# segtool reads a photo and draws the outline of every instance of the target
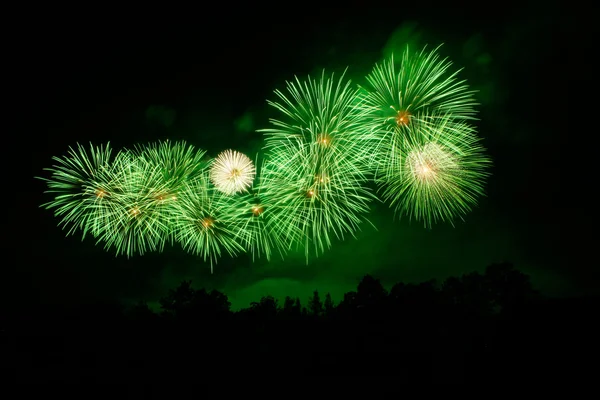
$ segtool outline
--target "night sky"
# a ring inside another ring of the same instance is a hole
[[[53,10],[56,16],[23,17],[22,29],[7,50],[11,73],[5,76],[10,104],[17,107],[4,117],[17,123],[4,149],[6,170],[11,188],[5,197],[8,228],[3,229],[5,250],[2,294],[14,302],[55,304],[104,299],[131,302],[142,298],[151,304],[184,279],[192,279],[196,287],[218,288],[226,293],[236,309],[267,294],[308,298],[312,291],[330,292],[337,301],[368,272],[388,286],[399,281],[412,282],[483,270],[489,263],[507,260],[531,276],[536,287],[546,294],[563,296],[595,292],[600,280],[595,256],[598,243],[596,234],[597,180],[592,141],[597,132],[591,100],[593,75],[588,46],[592,27],[578,18],[572,4],[545,2],[543,7],[525,2],[500,4],[493,12],[481,3],[476,9],[456,1],[449,5],[396,2],[377,6],[370,2],[345,3],[343,8],[304,7],[302,3],[279,10],[226,4],[209,13],[168,10],[140,10],[140,15],[119,17],[107,12],[85,12],[86,18],[70,19],[70,12]],[[481,120],[476,124],[494,164],[487,186],[487,197],[457,226],[438,225],[427,231],[421,224],[397,219],[384,204],[375,204],[370,219],[378,230],[365,225],[357,240],[339,242],[322,257],[306,265],[303,254],[292,254],[285,260],[253,263],[246,257],[222,258],[211,276],[209,265],[174,246],[163,253],[128,259],[104,252],[100,246],[76,236],[65,238],[51,212],[38,207],[50,198],[42,194],[46,185],[33,176],[49,176],[43,169],[52,165],[51,156],[64,155],[75,143],[111,143],[115,149],[166,139],[186,141],[214,156],[231,147],[254,157],[262,145],[262,136],[254,130],[268,127],[268,118],[276,115],[265,103],[289,78],[348,68],[352,81],[361,84],[375,62],[408,43],[416,46],[445,44],[439,52],[450,58],[477,93]]]

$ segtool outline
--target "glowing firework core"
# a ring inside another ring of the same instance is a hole
[[[220,192],[230,195],[247,190],[253,182],[255,174],[255,168],[251,159],[245,155],[236,151],[230,150],[226,150],[218,155],[210,171],[210,177],[212,182]]]
[[[161,203],[163,203],[169,200],[175,200],[177,199],[176,195],[171,195],[164,193],[163,193],[155,196],[155,200],[156,200]]]
[[[328,134],[322,133],[324,134],[319,135],[317,139],[317,143],[323,146],[327,146],[331,143],[331,139]]]
[[[329,177],[325,174],[315,175],[315,183],[320,184],[325,184],[329,182]]]
[[[398,126],[406,126],[410,123],[411,115],[408,111],[398,111],[397,115],[395,119]]]
[[[257,204],[252,207],[252,212],[254,216],[258,216],[263,213],[264,209],[265,208],[261,205]]]
[[[457,167],[457,164],[450,154],[440,145],[435,143],[428,143],[419,151],[413,151],[409,153],[407,162],[409,168],[417,180],[423,181],[436,179],[439,171],[451,169]]]
[[[200,222],[203,228],[207,229],[211,228],[214,224],[214,220],[210,217],[206,217],[200,220]]]

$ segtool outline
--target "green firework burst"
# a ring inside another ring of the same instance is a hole
[[[232,198],[234,217],[239,230],[238,239],[243,246],[252,256],[253,260],[263,255],[269,261],[273,253],[277,253],[283,258],[292,245],[300,240],[302,233],[297,226],[288,222],[284,216],[287,211],[287,204],[280,194],[280,187],[271,183],[268,177],[260,173],[265,168],[260,168],[255,184],[247,194],[239,194]]]
[[[330,247],[334,236],[341,240],[348,235],[353,236],[360,226],[369,210],[369,203],[374,197],[364,185],[364,179],[360,171],[348,169],[343,161],[333,155],[322,154],[319,144],[282,143],[276,150],[272,149],[264,168],[262,185],[278,197],[278,211],[272,216],[274,224],[279,224],[290,232],[298,231],[302,233],[300,244],[304,246],[307,258],[311,252],[317,256]]]
[[[45,192],[54,195],[53,200],[41,206],[49,209],[53,209],[55,216],[59,218],[59,225],[67,230],[67,235],[74,234],[77,230],[81,230],[83,239],[88,232],[95,236],[98,232],[95,220],[106,213],[111,213],[114,207],[118,205],[116,198],[119,190],[119,183],[117,177],[121,172],[124,158],[121,152],[116,157],[112,157],[112,150],[109,143],[105,145],[95,146],[90,143],[89,150],[79,144],[74,148],[70,148],[67,157],[53,157],[55,166],[45,169],[51,173],[50,178],[39,178],[47,182],[48,190]]]
[[[146,160],[149,164],[159,166],[159,172],[162,176],[162,180],[171,191],[167,195],[177,195],[183,184],[200,178],[205,170],[208,166],[208,162],[205,158],[206,151],[197,149],[183,141],[177,142],[172,142],[168,140],[163,142],[157,142],[144,146],[136,146],[134,153],[137,156]]]
[[[386,142],[389,147],[380,155],[387,167],[377,181],[383,187],[383,199],[388,202],[399,212],[424,223],[428,227],[439,221],[451,222],[457,218],[462,218],[477,202],[478,197],[484,194],[483,187],[491,161],[485,154],[473,127],[464,122],[456,122],[450,116],[434,116],[422,117],[397,135],[396,140]]]
[[[176,204],[184,190],[186,184],[193,183],[202,178],[209,165],[209,161],[205,158],[206,152],[201,149],[197,149],[183,141],[173,142],[168,140],[161,142],[156,142],[143,146],[136,146],[132,152],[128,175],[124,179],[134,191],[128,200],[130,204],[137,203],[144,204],[145,213],[144,217],[148,225],[146,230],[148,239],[162,250],[165,242],[174,243],[174,230],[170,228],[170,221],[177,212]],[[145,188],[147,192],[140,192]]]
[[[184,185],[181,197],[176,202],[176,215],[172,222],[176,240],[180,243],[185,250],[201,257],[212,265],[210,270],[224,251],[231,256],[235,256],[245,250],[239,241],[240,233],[232,203],[229,197],[212,187],[209,183],[208,171],[197,179]]]
[[[361,141],[359,126],[361,122],[360,110],[356,108],[358,90],[350,88],[350,82],[342,75],[339,79],[323,74],[319,80],[308,79],[304,81],[287,82],[287,95],[280,91],[274,91],[280,102],[267,102],[281,113],[280,119],[270,119],[273,128],[262,130],[265,135],[266,162],[261,186],[280,198],[281,210],[272,218],[291,232],[300,231],[307,258],[311,252],[318,255],[330,247],[332,235],[342,240],[345,235],[353,235],[365,219],[364,215],[369,211],[369,201],[374,198],[367,187],[364,168],[367,155]]]
[[[95,237],[105,244],[105,248],[115,251],[116,255],[124,254],[129,257],[135,254],[142,255],[149,251],[162,251],[167,240],[172,243],[173,239],[171,227],[171,220],[174,216],[175,211],[174,204],[179,200],[173,189],[172,182],[165,180],[165,173],[162,165],[158,165],[130,151],[124,156],[120,166],[120,170],[116,177],[117,186],[113,199],[113,206],[108,212],[96,213],[90,224],[94,227]]]
[[[357,108],[360,110],[365,139],[368,139],[371,148],[390,135],[394,135],[398,129],[416,122],[423,116],[427,117],[442,114],[460,120],[474,119],[476,114],[475,108],[477,104],[474,98],[474,91],[470,90],[465,80],[458,80],[459,70],[452,71],[452,63],[446,59],[441,59],[438,53],[439,47],[431,51],[424,49],[419,52],[414,52],[407,48],[398,61],[392,56],[377,64],[366,78],[368,85],[362,90]],[[420,119],[421,123],[430,122],[431,118]]]
[[[79,229],[104,244],[105,249],[129,256],[150,251],[162,251],[166,243],[179,242],[185,250],[200,256],[212,266],[223,253],[234,256],[241,252],[251,253],[253,259],[264,256],[269,260],[276,252],[282,256],[294,246],[303,247],[308,261],[309,254],[319,255],[331,246],[334,238],[342,239],[354,235],[366,220],[374,196],[367,178],[373,177],[384,199],[398,213],[423,222],[428,227],[439,221],[453,221],[470,211],[482,194],[490,163],[471,123],[476,117],[474,94],[449,61],[439,57],[436,50],[413,52],[408,49],[397,59],[391,57],[376,65],[366,79],[368,86],[355,89],[342,73],[338,78],[323,72],[318,78],[286,82],[286,90],[275,90],[276,100],[267,103],[279,112],[278,118],[270,119],[271,127],[260,131],[265,135],[265,160],[260,168],[239,152],[226,152],[211,162],[205,158],[205,153],[182,142],[159,142],[118,152],[113,158],[110,145],[70,148],[67,157],[56,158],[49,179],[44,178],[54,199],[42,206],[53,210],[68,235]]]
[[[274,92],[279,101],[268,101],[268,104],[278,110],[282,114],[280,119],[271,118],[270,122],[273,128],[260,130],[265,136],[265,149],[278,148],[282,142],[293,142],[301,145],[314,144],[325,154],[329,157],[352,160],[348,167],[353,170],[361,170],[368,153],[362,142],[362,132],[360,128],[364,121],[361,109],[357,107],[359,89],[350,86],[352,81],[345,79],[345,72],[338,79],[332,73],[329,77],[324,70],[319,80],[315,80],[309,76],[304,82],[295,77],[295,82],[286,82],[286,88],[287,94],[278,90]]]

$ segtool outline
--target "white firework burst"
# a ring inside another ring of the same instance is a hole
[[[219,154],[213,162],[210,171],[210,178],[216,189],[225,194],[230,195],[245,191],[252,185],[256,172],[255,167],[251,159],[242,153],[232,150],[226,150]]]

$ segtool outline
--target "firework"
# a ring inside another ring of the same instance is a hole
[[[210,172],[210,178],[216,189],[225,194],[230,195],[245,191],[251,186],[255,176],[255,168],[252,160],[245,155],[239,152],[231,150],[226,150],[218,155],[211,165]]]
[[[183,184],[200,173],[205,164],[201,162],[204,151],[195,152],[184,144],[159,143],[143,148],[139,147],[134,151],[123,150],[112,159],[110,145],[95,147],[91,144],[89,152],[80,145],[70,151],[67,157],[54,159],[58,164],[50,169],[52,175],[48,182],[49,192],[55,194],[54,200],[43,205],[48,208],[54,208],[56,215],[62,218],[60,224],[69,228],[67,234],[72,234],[78,229],[82,230],[84,239],[88,233],[118,255],[124,254],[130,256],[156,250],[162,250],[166,241],[173,239],[169,221],[173,216],[174,210],[173,205]]]
[[[343,240],[345,235],[353,235],[365,219],[364,215],[369,211],[369,202],[373,197],[367,188],[364,170],[365,151],[357,128],[360,122],[360,114],[356,111],[357,91],[349,87],[350,82],[344,79],[344,74],[338,79],[328,76],[323,72],[319,80],[308,79],[303,82],[298,79],[287,83],[287,95],[280,91],[274,91],[280,102],[268,102],[281,113],[281,119],[270,119],[273,128],[262,130],[266,137],[266,161],[262,186],[278,196],[282,205],[280,212],[273,216],[276,223],[288,228],[290,232],[300,231],[307,258],[310,251],[317,255],[331,246],[333,236]]]
[[[158,172],[162,175],[162,181],[170,188],[170,192],[165,194],[165,198],[171,195],[176,196],[182,184],[191,181],[200,177],[208,165],[204,158],[206,153],[205,151],[197,149],[183,141],[177,142],[168,141],[154,143],[144,146],[136,146],[134,153],[137,157],[145,159],[150,165],[154,165],[160,167]]]
[[[446,59],[441,59],[438,54],[439,47],[430,52],[424,49],[419,52],[413,52],[407,48],[397,63],[393,56],[376,65],[366,79],[369,85],[361,91],[361,100],[357,107],[360,111],[363,122],[361,126],[372,153],[378,153],[376,147],[390,135],[395,135],[397,131],[410,126],[420,120],[421,124],[432,121],[431,118],[420,118],[441,114],[459,120],[474,119],[476,114],[475,107],[474,91],[470,90],[466,81],[457,79],[460,70],[452,71],[452,63]],[[375,164],[375,169],[380,165]]]
[[[297,226],[288,224],[284,217],[287,211],[286,198],[281,196],[281,190],[279,186],[270,184],[268,177],[261,173],[257,177],[256,183],[248,193],[231,198],[233,217],[238,230],[237,238],[247,252],[251,254],[253,260],[264,255],[266,259],[270,260],[273,253],[277,253],[283,258],[292,245],[300,240],[302,233]]]
[[[176,203],[187,183],[192,183],[202,178],[209,164],[205,159],[206,152],[187,144],[183,141],[173,142],[168,140],[163,142],[157,142],[144,146],[137,146],[131,153],[131,162],[123,179],[128,190],[127,202],[130,206],[134,204],[139,204],[143,205],[144,213],[135,213],[139,228],[149,242],[151,248],[162,249],[166,242],[173,243],[174,239],[174,230],[170,228],[170,221],[177,211]],[[142,211],[139,205],[133,209]]]
[[[274,128],[260,130],[265,136],[265,149],[276,149],[284,143],[291,142],[301,146],[310,145],[315,147],[315,155],[325,154],[329,157],[334,157],[340,160],[351,160],[349,168],[359,173],[363,172],[363,162],[368,156],[367,148],[362,144],[364,131],[362,127],[364,121],[363,110],[357,106],[359,90],[350,86],[352,81],[345,79],[345,71],[338,79],[332,74],[327,76],[324,70],[317,81],[309,76],[304,82],[295,77],[295,82],[286,82],[287,94],[279,90],[273,91],[279,101],[268,101],[269,105],[273,107],[281,113],[281,119],[269,119]]]
[[[175,237],[185,250],[201,257],[212,265],[210,270],[224,251],[232,257],[245,250],[239,242],[239,227],[236,223],[235,214],[229,197],[221,192],[210,186],[207,174],[203,174],[200,178],[192,182],[186,183],[181,196],[176,203],[177,215],[172,221]]]
[[[179,242],[185,250],[200,256],[213,266],[224,252],[232,257],[243,251],[269,260],[275,252],[282,256],[293,246],[303,247],[308,261],[309,254],[319,255],[331,246],[334,240],[353,236],[366,220],[370,203],[375,197],[369,187],[368,178],[373,178],[384,200],[398,213],[423,222],[428,227],[439,221],[453,221],[464,216],[481,196],[490,163],[470,121],[476,119],[474,94],[446,59],[440,59],[436,50],[412,52],[407,49],[397,61],[392,57],[378,64],[367,77],[368,87],[354,89],[343,73],[338,78],[323,72],[319,78],[286,82],[286,91],[275,90],[276,101],[267,102],[279,112],[279,117],[270,119],[271,127],[260,131],[265,135],[265,160],[258,172],[250,158],[238,151],[226,150],[211,161],[205,161],[205,153],[182,142],[159,142],[118,152],[113,158],[109,145],[71,148],[66,157],[55,158],[49,179],[44,178],[54,199],[43,206],[53,210],[68,235],[79,229],[118,254],[133,255],[162,250],[167,243]]]
[[[347,235],[353,236],[360,226],[369,210],[369,202],[373,198],[369,190],[364,187],[363,176],[357,171],[347,169],[347,163],[330,155],[323,155],[317,146],[294,144],[282,145],[276,150],[271,150],[263,172],[263,179],[261,183],[266,190],[278,198],[277,212],[272,212],[271,221],[288,240],[304,247],[307,259],[310,252],[317,256],[331,246],[333,237],[343,240]],[[300,237],[294,236],[296,232],[302,232]]]
[[[477,203],[477,199],[483,194],[483,185],[488,174],[487,170],[491,162],[485,154],[473,127],[464,122],[455,122],[450,116],[434,116],[427,117],[421,116],[418,121],[395,140],[387,142],[389,147],[381,156],[387,166],[378,180],[383,189],[383,199],[389,202],[399,212],[421,221],[428,227],[439,221],[452,221],[463,216]]]
[[[88,222],[94,227],[93,231],[99,242],[104,242],[106,250],[111,249],[118,255],[124,254],[129,257],[135,254],[142,255],[149,251],[162,251],[166,242],[172,242],[174,237],[171,226],[171,221],[175,213],[175,205],[179,196],[174,194],[172,181],[166,180],[163,166],[154,163],[133,153],[128,153],[126,159],[121,163],[119,172],[116,176],[118,183],[118,189],[113,198],[113,205],[108,212],[98,213]]]
[[[74,148],[70,148],[67,157],[52,157],[56,164],[46,170],[51,172],[51,178],[39,178],[47,182],[48,190],[45,192],[54,195],[53,200],[41,206],[49,209],[53,209],[55,216],[59,218],[59,225],[67,230],[67,235],[74,234],[77,230],[81,230],[83,239],[88,232],[95,236],[98,232],[94,221],[101,216],[111,212],[117,203],[116,199],[119,189],[119,183],[117,177],[120,173],[124,158],[121,152],[113,159],[110,144],[95,146],[90,143],[89,150],[79,144]]]

